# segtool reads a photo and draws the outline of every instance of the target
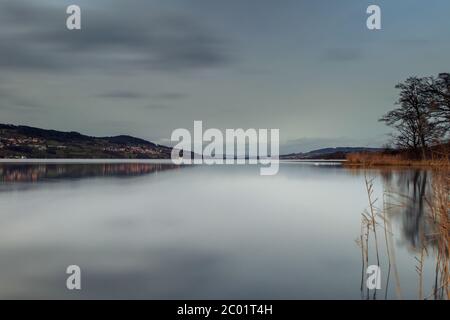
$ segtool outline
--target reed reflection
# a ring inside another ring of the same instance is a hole
[[[398,169],[362,170],[359,174],[364,173],[368,196],[368,209],[362,214],[361,233],[357,240],[357,244],[361,247],[363,266],[362,285],[366,278],[364,271],[369,264],[369,257],[376,256],[377,265],[387,266],[388,274],[385,289],[385,298],[387,298],[390,285],[389,281],[392,269],[394,272],[396,296],[401,299],[401,285],[399,275],[396,265],[395,248],[393,237],[400,238],[400,245],[405,245],[414,256],[413,261],[418,277],[418,299],[449,299],[449,285],[450,281],[449,264],[449,235],[449,171],[445,168],[434,168],[429,170],[419,169]],[[381,177],[383,192],[381,198],[374,198],[374,179],[368,178],[375,170]],[[424,280],[425,265],[428,260],[433,265],[434,273],[432,285]],[[376,299],[376,292],[372,294],[361,285],[362,297],[366,299],[372,298]],[[379,234],[384,234],[385,240],[377,239],[377,229]],[[393,228],[392,224],[396,224],[397,228]]]

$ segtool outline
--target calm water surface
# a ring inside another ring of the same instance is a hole
[[[258,166],[200,166],[178,167],[168,164],[149,163],[39,164],[8,164],[0,164],[0,298],[142,298],[177,299],[361,299],[361,279],[362,263],[361,250],[355,241],[361,234],[361,214],[368,206],[363,171],[346,169],[338,165],[319,165],[300,163],[282,163],[278,176],[260,177]],[[394,260],[389,275],[386,255],[381,252],[382,286],[377,298],[418,298],[419,277],[415,269],[420,252],[422,231],[428,228],[423,199],[429,191],[431,176],[427,171],[402,170],[370,170],[366,175],[374,178],[374,188],[381,207],[384,191],[393,190],[404,195],[402,203],[388,212],[393,234],[390,238]],[[82,271],[82,291],[68,291],[65,286],[67,265],[78,264]],[[431,293],[434,279],[434,259],[431,251],[424,264],[424,295]],[[369,262],[377,263],[372,251]],[[380,247],[384,244],[385,238],[379,236]]]

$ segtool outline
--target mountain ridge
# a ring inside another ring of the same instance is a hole
[[[0,124],[0,158],[82,158],[91,159],[95,158],[116,159],[166,159],[170,158],[171,148],[153,143],[153,142],[127,135],[122,135],[102,137],[88,136],[75,131],[61,131],[50,129],[45,129],[29,126],[6,124]]]
[[[87,159],[170,159],[172,148],[154,143],[146,140],[128,135],[124,135],[97,137],[82,134],[75,131],[61,131],[50,129],[45,129],[22,125],[0,124],[0,158],[27,158],[34,159],[38,158],[59,159],[65,158],[70,159],[76,158]],[[375,152],[383,150],[379,148],[353,147],[330,147],[304,152],[287,154],[279,156],[281,160],[320,159],[345,159],[347,154],[361,152]]]
[[[383,150],[382,148],[362,147],[329,147],[327,148],[323,148],[306,152],[294,153],[282,155],[281,154],[280,159],[290,160],[313,159],[319,160],[321,159],[325,160],[334,159],[345,159],[347,154],[354,153],[369,152],[378,152]]]

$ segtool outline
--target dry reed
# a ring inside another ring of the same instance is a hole
[[[394,166],[421,167],[427,167],[450,166],[450,162],[447,156],[445,156],[439,153],[433,153],[430,159],[422,160],[413,159],[409,157],[405,154],[393,154],[381,153],[375,152],[377,153],[354,153],[346,155],[346,161],[343,165],[351,167],[353,166],[366,168],[371,167]]]
[[[450,163],[447,157],[441,158],[426,163],[433,174],[431,195],[425,201],[429,207],[427,219],[433,225],[432,233],[423,235],[418,257],[415,257],[417,263],[416,268],[419,277],[418,294],[418,299],[450,299],[450,175]],[[396,279],[397,297],[401,294],[397,270],[395,264],[394,246],[388,244],[392,242],[392,231],[387,213],[390,209],[387,205],[383,194],[383,208],[376,208],[377,199],[373,199],[374,189],[373,180],[367,177],[367,167],[371,167],[364,159],[365,176],[365,185],[368,198],[368,209],[362,213],[361,228],[361,233],[356,242],[361,249],[362,261],[361,294],[365,297],[363,285],[365,277],[364,272],[369,263],[369,243],[370,233],[373,232],[374,247],[378,266],[380,266],[380,260],[377,233],[377,226],[384,229],[385,244],[389,269],[388,278],[386,285],[385,298],[387,298],[387,293],[391,268],[391,263],[394,267],[394,275]],[[424,282],[423,278],[425,258],[429,256],[427,246],[432,244],[435,260],[435,278],[432,292],[428,295],[424,296]],[[366,299],[369,299],[369,291],[367,291]],[[376,290],[373,297],[376,298]],[[378,222],[382,218],[382,223]]]

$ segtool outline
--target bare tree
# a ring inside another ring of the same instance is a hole
[[[446,73],[441,73],[438,78],[433,80],[430,84],[429,89],[429,93],[432,97],[432,102],[430,106],[430,110],[436,122],[440,125],[442,130],[447,134],[450,130],[450,74]]]
[[[394,140],[398,147],[405,149],[412,149],[415,153],[421,152],[422,158],[426,158],[428,147],[437,140],[441,132],[439,124],[433,120],[433,116],[430,107],[435,101],[435,96],[430,89],[434,82],[432,78],[427,78],[410,77],[405,82],[397,84],[396,88],[400,90],[400,95],[399,99],[396,103],[396,108],[383,116],[380,120],[390,126],[395,128],[397,132],[394,136]]]

